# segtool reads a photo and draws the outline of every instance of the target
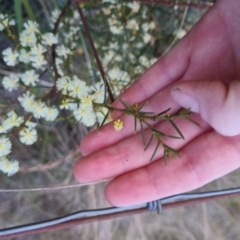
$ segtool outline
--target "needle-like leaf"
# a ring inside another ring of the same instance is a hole
[[[155,133],[156,133],[161,137],[167,137],[177,139],[182,139],[182,137],[170,135],[164,133],[158,130],[154,129],[153,129]]]
[[[170,123],[175,129],[179,134],[183,140],[184,139],[185,139],[183,135],[179,129],[173,121],[169,118],[168,120]]]
[[[137,127],[137,118],[138,117],[134,116],[134,133],[136,133]]]
[[[151,135],[150,139],[145,148],[144,149],[145,152],[150,145],[154,137],[154,135]]]
[[[179,157],[180,155],[179,151],[176,150],[168,146],[167,147],[169,154],[171,154],[175,155]]]
[[[141,131],[141,135],[143,144],[145,147],[145,135],[143,125],[140,120]]]
[[[102,122],[98,128],[100,130],[106,121],[107,118],[109,114],[109,111],[104,117],[103,121]]]
[[[139,112],[148,102],[149,101],[147,101],[143,103],[138,109]]]
[[[160,145],[160,141],[159,140],[154,151],[151,157],[150,162],[151,162],[156,154],[157,151]]]
[[[131,108],[131,106],[129,104],[119,97],[120,98],[118,98],[121,103],[127,108]]]
[[[149,115],[153,115],[155,113],[153,112],[138,112],[139,115],[144,115],[142,116],[149,114]]]
[[[165,148],[164,151],[164,159],[165,167],[167,164],[167,158],[168,152]]]
[[[156,119],[160,117],[169,111],[170,111],[171,108],[167,108],[169,109],[163,111],[159,113],[154,116]]]
[[[180,157],[180,152],[172,148],[167,145],[163,144],[164,150],[165,155],[170,155],[168,156],[173,155]],[[165,158],[164,156],[164,160],[165,162]]]
[[[200,124],[198,123],[192,119],[188,117],[186,117],[187,120],[200,127]]]

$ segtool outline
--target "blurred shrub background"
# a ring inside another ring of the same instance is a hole
[[[20,171],[10,178],[0,172],[0,228],[53,218],[79,210],[100,208],[109,206],[104,197],[103,192],[105,183],[86,186],[76,187],[77,182],[73,179],[72,168],[74,162],[82,156],[78,149],[82,138],[90,130],[81,123],[59,122],[53,126],[41,126],[41,140],[31,147],[15,142],[14,153],[20,161]],[[110,29],[109,18],[123,16],[120,6],[124,1],[109,2],[95,1],[91,0],[83,5],[85,15],[90,27],[96,45],[116,95],[125,86],[131,83],[156,59],[167,51],[182,38],[207,10],[198,8],[158,5],[140,3],[139,11],[130,16],[141,26],[145,23],[153,22],[155,25],[153,29],[149,31],[145,41],[142,27],[134,33],[133,29],[123,35],[114,34]],[[193,240],[198,239],[225,239],[238,240],[240,235],[240,200],[236,197],[227,199],[181,207],[164,211],[159,217],[156,213],[150,213],[89,224],[71,228],[17,238],[38,240],[49,239],[84,239],[88,240],[123,239],[127,240],[138,239],[160,239],[164,240],[187,239]],[[41,30],[50,31],[51,16],[54,9],[61,9],[67,1],[63,0],[1,0],[0,5],[0,13],[7,13],[13,16],[17,22],[15,31],[21,32],[24,21],[30,19],[39,22]],[[86,37],[82,30],[74,54],[73,71],[90,83],[99,79],[99,74]],[[198,191],[238,187],[240,171],[236,171],[205,186]],[[10,45],[9,40],[4,32],[0,32],[0,52]],[[34,188],[49,188],[49,190],[41,191],[24,191],[8,192],[4,189],[32,189]],[[9,69],[4,63],[0,55],[0,70],[1,78]],[[0,98],[15,99],[12,95],[0,88]],[[179,2],[202,4],[211,1],[190,0],[184,1]],[[43,80],[48,81],[49,77],[46,73]],[[146,13],[146,17],[142,19],[142,12]],[[54,189],[55,186],[63,186],[62,188]]]

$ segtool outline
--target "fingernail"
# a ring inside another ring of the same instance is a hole
[[[175,101],[184,108],[188,109],[189,107],[191,110],[191,111],[199,113],[199,107],[198,103],[192,96],[178,88],[172,90],[171,95],[174,100]]]

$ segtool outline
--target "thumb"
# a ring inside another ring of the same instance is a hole
[[[202,118],[208,123],[218,132],[223,135],[228,136],[234,136],[240,134],[240,81],[233,81],[227,86],[219,81],[185,81],[179,83],[173,87],[171,91],[171,95],[174,100],[180,105],[185,108],[191,108],[191,111],[199,113]]]

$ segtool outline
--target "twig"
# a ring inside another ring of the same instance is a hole
[[[97,51],[94,44],[91,34],[89,30],[89,28],[82,11],[81,7],[79,6],[79,2],[76,0],[71,0],[75,2],[76,6],[83,24],[85,31],[89,41],[89,43],[93,52],[94,56],[98,66],[98,68],[105,83],[109,97],[110,100],[112,104],[114,100],[114,98],[111,89],[108,82],[106,78],[106,76]]]
[[[65,185],[61,186],[45,187],[36,188],[14,189],[0,189],[0,192],[8,193],[19,192],[19,193],[24,192],[30,192],[47,191],[63,190],[66,189],[75,188],[84,186],[91,185],[99,183],[104,182],[111,180],[112,179],[105,179],[103,180],[94,182],[78,184]]]
[[[80,31],[80,36],[82,44],[84,54],[86,59],[86,63],[90,77],[93,84],[95,84],[94,73],[92,69],[93,69],[91,63],[90,58],[86,44],[83,36],[81,30]]]
[[[41,171],[50,170],[55,168],[61,164],[62,163],[66,161],[68,161],[75,157],[75,156],[79,155],[80,151],[78,150],[77,150],[68,154],[68,155],[57,160],[48,164],[41,164],[36,166],[25,168],[20,168],[19,172],[24,172],[24,173],[28,172],[32,172]]]
[[[52,87],[55,86],[51,83],[44,80],[41,80],[42,75],[44,75],[47,71],[46,69],[39,75],[39,79],[38,84],[39,82],[41,86],[48,87]],[[19,73],[7,71],[2,69],[0,69],[0,74],[7,76],[13,75],[18,77],[21,78],[23,74],[24,73]]]
[[[174,1],[175,2],[171,1],[157,0],[135,0],[133,1],[139,2],[151,4],[156,4],[170,6],[188,7],[193,7],[202,9],[207,8],[211,8],[209,7],[213,6],[213,3],[203,4],[187,3],[180,2]]]
[[[51,16],[50,18],[49,12],[45,3],[43,0],[39,0],[40,4],[41,5],[43,10],[46,17],[49,22],[51,21]]]
[[[164,56],[167,52],[171,49],[178,39],[178,34],[181,30],[183,27],[187,14],[189,7],[187,7],[189,6],[185,7],[182,19],[178,30],[174,39],[170,45],[165,51],[162,55]],[[188,3],[190,3],[190,0],[188,0]]]
[[[52,31],[52,32],[55,36],[57,32],[60,24],[60,22],[65,13],[69,7],[71,2],[71,0],[68,0],[66,4],[63,8],[60,15],[59,16],[57,20],[54,25],[54,27]],[[54,44],[52,47],[52,57],[53,67],[55,75],[55,81],[56,81],[59,75],[57,70],[56,61],[56,47]]]

